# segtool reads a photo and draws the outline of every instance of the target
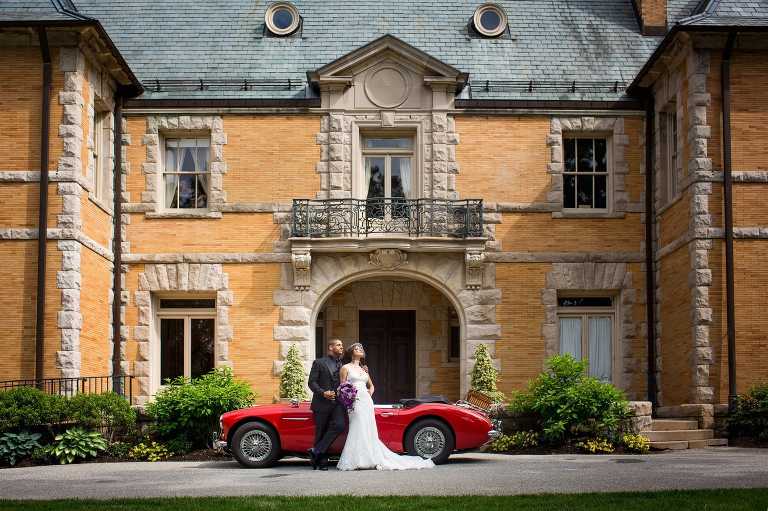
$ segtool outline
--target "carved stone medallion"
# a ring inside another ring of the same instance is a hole
[[[385,270],[393,270],[407,263],[407,253],[398,249],[378,249],[370,253],[370,264]]]

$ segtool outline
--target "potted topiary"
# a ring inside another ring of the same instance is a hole
[[[475,362],[471,375],[471,389],[486,395],[495,403],[501,403],[505,398],[504,394],[499,391],[497,387],[498,372],[494,366],[486,345],[480,343],[475,350],[474,356]]]
[[[303,364],[299,354],[299,350],[295,344],[292,344],[288,351],[282,373],[280,379],[280,385],[279,389],[281,401],[287,401],[289,402],[306,400],[308,396],[306,390],[305,373]]]

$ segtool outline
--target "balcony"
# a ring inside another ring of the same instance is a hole
[[[450,200],[438,199],[377,198],[373,199],[328,199],[324,200],[294,199],[292,208],[291,233],[292,238],[354,238],[381,237],[388,234],[401,235],[411,238],[423,237],[461,239],[483,237],[483,205],[481,199]]]

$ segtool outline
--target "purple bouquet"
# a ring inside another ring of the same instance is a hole
[[[348,382],[344,382],[337,388],[336,395],[337,399],[348,411],[352,411],[354,408],[354,404],[357,398],[357,390],[355,386]]]

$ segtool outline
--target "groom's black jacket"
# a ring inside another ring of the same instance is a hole
[[[328,355],[314,361],[310,373],[308,381],[308,385],[313,394],[311,405],[311,410],[320,412],[323,411],[330,411],[337,405],[337,401],[328,399],[323,396],[324,392],[329,390],[336,391],[339,385],[339,373],[336,360]]]

